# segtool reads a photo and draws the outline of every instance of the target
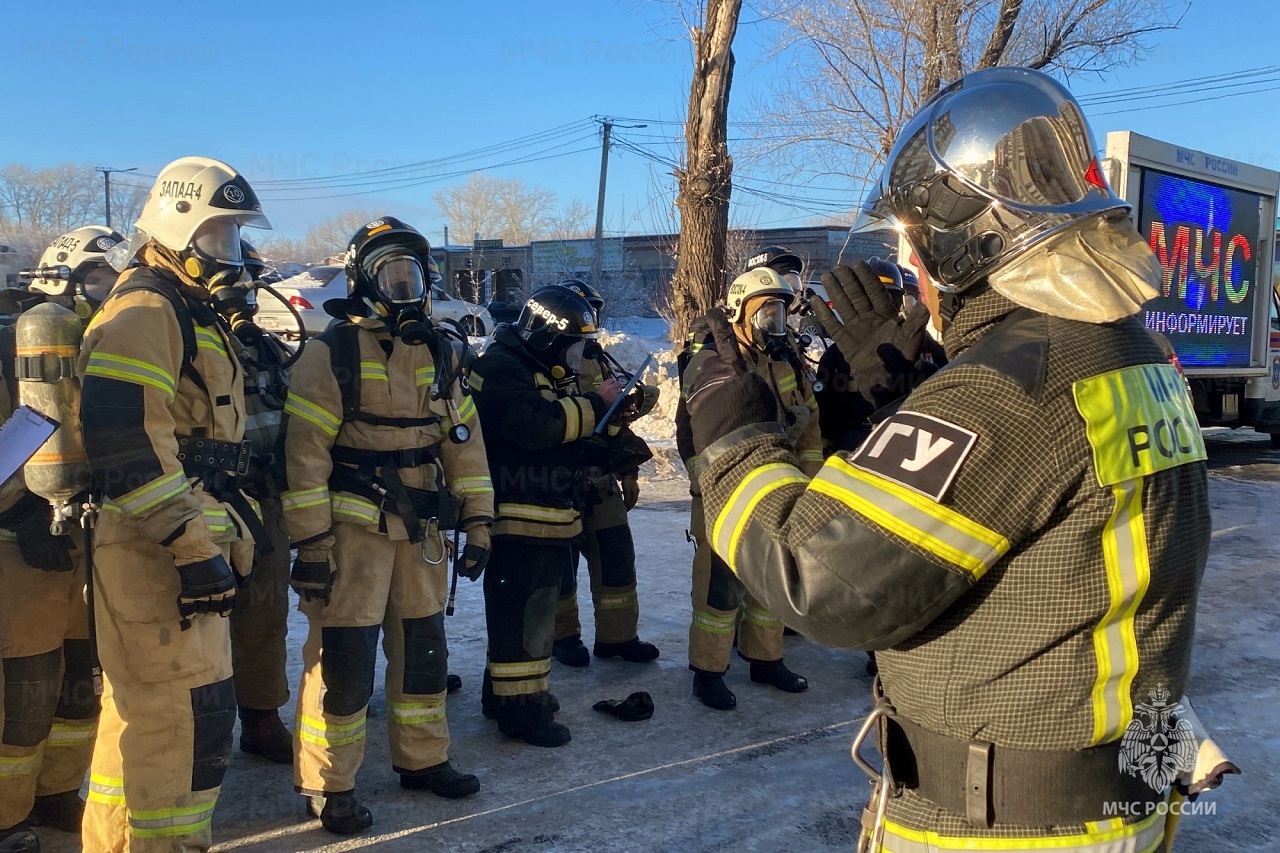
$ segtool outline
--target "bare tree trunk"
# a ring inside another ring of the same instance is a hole
[[[694,318],[709,310],[721,297],[726,285],[726,250],[732,167],[726,144],[727,113],[734,60],[731,49],[743,0],[707,0],[702,28],[692,28],[691,37],[694,47],[694,66],[686,126],[687,152],[685,168],[676,170],[679,192],[676,201],[681,217],[678,266],[672,283],[675,318],[673,340],[682,341]]]

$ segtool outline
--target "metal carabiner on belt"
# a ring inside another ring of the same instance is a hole
[[[856,765],[867,774],[873,785],[873,795],[863,814],[862,827],[856,853],[878,853],[882,848],[887,808],[891,785],[887,770],[887,756],[882,756],[885,766],[885,772],[879,771],[862,757],[860,750],[877,723],[894,715],[897,711],[884,696],[878,675],[873,686],[876,702],[854,739],[851,748],[851,756]],[[868,812],[874,816],[871,825],[867,825]]]
[[[438,518],[432,517],[428,519],[426,535],[423,539],[420,547],[423,560],[429,565],[440,565],[448,558],[448,546],[447,539],[439,528]],[[433,560],[428,556],[428,544],[433,538],[439,540],[439,557]]]

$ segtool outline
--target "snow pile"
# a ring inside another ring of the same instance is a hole
[[[599,338],[601,345],[628,370],[636,370],[648,354],[654,357],[640,381],[660,388],[660,398],[654,411],[630,425],[633,431],[649,443],[656,457],[641,470],[646,479],[683,478],[685,473],[676,449],[674,418],[679,399],[677,352],[669,340],[669,328],[665,321],[648,318],[620,318],[610,323],[617,328],[634,331],[601,331]]]

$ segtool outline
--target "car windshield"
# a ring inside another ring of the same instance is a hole
[[[452,298],[441,289],[442,288],[432,286],[431,291],[432,299],[443,301],[447,301]]]

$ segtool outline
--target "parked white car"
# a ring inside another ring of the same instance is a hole
[[[315,335],[324,331],[334,319],[322,309],[326,300],[345,298],[347,294],[347,281],[343,268],[335,265],[315,267],[272,286],[302,315],[307,335]],[[431,286],[432,318],[437,321],[453,320],[465,333],[474,336],[485,336],[491,331],[495,323],[485,308],[449,295],[438,286]],[[286,307],[270,294],[262,293],[258,299],[259,309],[256,319],[261,327],[288,337],[296,337],[296,321]]]

